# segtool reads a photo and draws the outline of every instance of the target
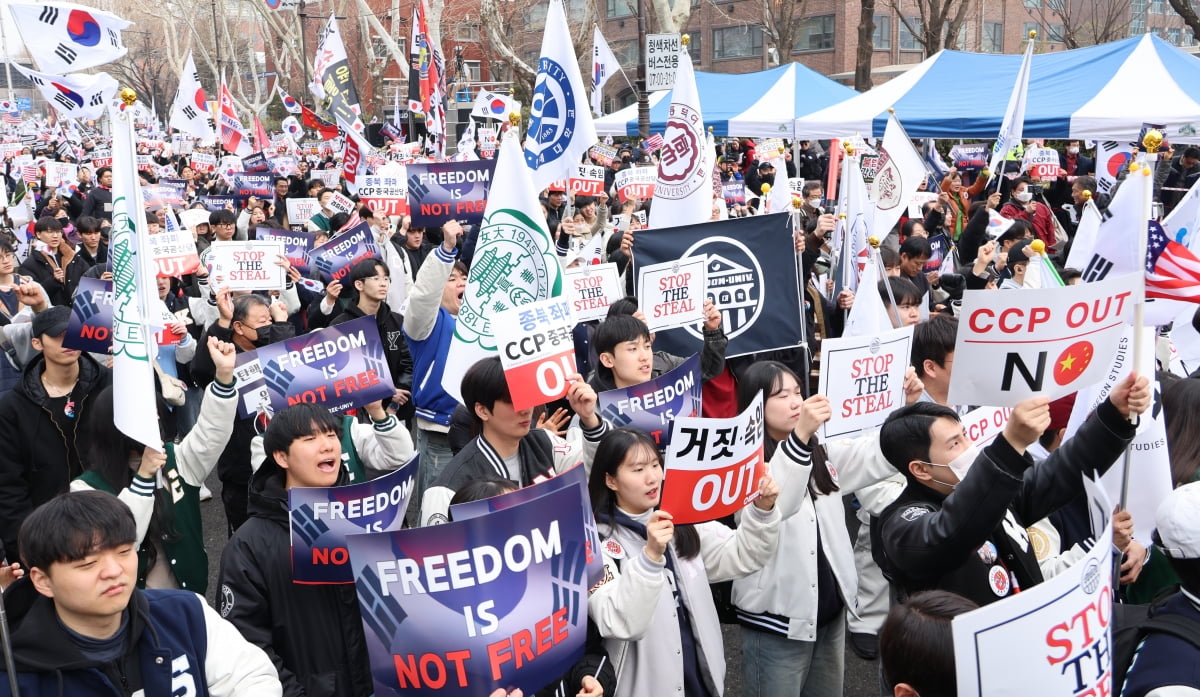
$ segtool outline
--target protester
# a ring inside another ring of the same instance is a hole
[[[21,548],[29,576],[14,583],[3,596],[12,638],[12,651],[20,694],[100,695],[131,694],[161,695],[176,694],[182,684],[214,694],[251,697],[281,695],[279,679],[263,652],[248,642],[194,592],[169,590],[140,591],[135,585],[138,558],[135,552],[136,525],[131,511],[114,496],[101,492],[74,492],[54,498],[33,512],[21,527]],[[8,694],[9,680],[0,680],[0,694]]]
[[[958,695],[953,636],[951,622],[956,617],[979,607],[967,598],[948,592],[937,590],[917,592],[904,602],[896,604],[890,612],[881,632],[880,641],[883,680],[886,688],[893,697],[954,697]]]
[[[747,576],[761,567],[775,550],[779,534],[780,515],[774,506],[780,487],[768,476],[760,483],[758,499],[743,511],[741,525],[736,532],[717,522],[675,527],[670,512],[659,509],[663,479],[663,460],[651,436],[635,429],[619,428],[609,433],[598,446],[589,481],[591,501],[600,529],[605,566],[604,580],[589,592],[588,608],[617,667],[617,697],[673,694],[722,696],[725,683],[725,664],[720,625],[707,583]]]

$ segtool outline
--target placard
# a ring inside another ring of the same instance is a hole
[[[326,188],[332,189],[336,189],[340,182],[341,178],[341,171],[337,169],[310,169],[309,173],[309,179],[318,179],[322,181]]]
[[[678,366],[660,376],[634,386],[605,391],[598,394],[597,407],[602,418],[613,428],[628,426],[641,430],[652,436],[661,450],[671,442],[671,423],[678,417],[697,417],[701,415],[702,389],[699,354],[694,354]]]
[[[1022,164],[1022,171],[1034,179],[1045,181],[1056,179],[1060,168],[1059,155],[1056,150],[1049,148],[1025,148]]]
[[[415,484],[419,458],[415,457],[395,470],[375,479],[336,487],[293,487],[287,490],[291,537],[292,579],[297,583],[327,584],[332,583],[348,584],[354,581],[346,540],[349,535],[397,530],[402,527]]]
[[[251,154],[242,159],[243,168],[246,172],[257,173],[264,173],[270,171],[270,167],[264,154],[260,151]]]
[[[706,522],[732,515],[759,498],[760,481],[769,473],[764,456],[764,428],[762,395],[758,394],[739,416],[726,419],[694,417],[679,417],[672,422],[672,436],[666,452],[661,509],[670,513],[676,525]]]
[[[1099,382],[1109,368],[1106,357],[1113,356],[1133,309],[1133,297],[1141,274],[1130,274],[1073,286],[1008,290],[1000,293],[978,290],[964,292],[955,351],[956,363],[966,366],[987,366],[987,369],[952,371],[947,401],[952,404],[982,404],[1011,407],[1035,395],[1055,399]]]
[[[154,260],[158,277],[178,277],[196,272],[200,262],[192,232],[185,228],[170,230],[165,228],[157,234],[149,236],[150,253]]]
[[[674,89],[682,47],[680,33],[665,33],[663,34],[647,34],[645,51],[646,61],[646,89],[652,91]]]
[[[302,402],[319,404],[336,414],[394,396],[394,389],[383,346],[374,317],[361,317],[354,320],[315,331],[237,355],[237,371],[240,399],[239,414],[243,418],[260,410],[274,412]]]
[[[407,175],[403,165],[397,165],[400,171],[396,174],[382,175],[368,175],[360,177],[358,193],[361,203],[369,208],[378,216],[403,216],[409,214],[409,206],[407,198]]]
[[[533,302],[505,310],[497,314],[492,324],[495,334],[496,345],[504,370],[513,408],[519,410],[535,407],[565,396],[570,387],[569,377],[577,372],[572,330],[576,323],[570,311],[570,302],[562,296]]]
[[[351,215],[355,212],[356,206],[353,200],[339,192],[334,192],[332,196],[327,202],[327,206],[334,214],[339,213],[345,213]]]
[[[615,146],[602,143],[598,143],[590,148],[588,153],[592,160],[605,167],[610,166],[613,161],[617,159],[618,151]]]
[[[311,263],[320,273],[326,283],[336,280],[344,281],[354,265],[362,260],[379,257],[378,251],[373,241],[373,235],[369,225],[364,222],[313,249],[310,255]]]
[[[207,258],[212,285],[214,289],[228,288],[234,291],[283,290],[286,282],[285,271],[276,263],[284,251],[282,244],[268,241],[248,240],[244,241],[216,241],[211,244]]]
[[[221,210],[233,210],[236,203],[236,197],[231,195],[201,195],[196,198],[209,212]]]
[[[298,174],[299,171],[297,158],[293,155],[281,155],[275,157],[269,158],[270,169],[276,176],[290,177]]]
[[[704,306],[707,286],[705,257],[693,257],[685,259],[643,266],[639,270],[639,306],[645,316],[650,331],[693,325],[704,320]]]
[[[479,517],[428,527],[349,536],[348,543],[377,697],[487,697],[498,685],[532,694],[542,687],[557,680],[582,656],[586,635],[586,533],[579,515],[563,515],[563,511],[578,510],[578,492],[566,487],[531,501]]]
[[[292,225],[305,225],[320,209],[318,199],[314,198],[289,198],[285,199],[287,213],[288,223]]]
[[[436,227],[451,219],[457,220],[464,225],[479,225],[485,211],[495,166],[495,160],[477,160],[461,162],[417,163],[407,165],[408,184],[407,191],[413,227]]]
[[[272,175],[268,173],[237,172],[233,174],[231,183],[235,196],[239,201],[244,200],[252,196],[268,200],[272,199],[274,194],[273,189]]]
[[[727,206],[741,205],[745,205],[746,199],[746,188],[743,180],[735,180],[721,183],[721,192]]]
[[[577,322],[581,322],[604,319],[611,304],[624,296],[620,282],[619,274],[615,262],[569,268],[564,271],[564,289],[571,308],[571,312]]]
[[[598,166],[582,164],[576,166],[574,175],[568,181],[569,190],[575,195],[596,197],[604,192],[605,168]]]
[[[107,354],[111,352],[113,340],[113,282],[83,276],[79,282],[72,304],[72,310],[63,339],[64,347],[92,353]],[[159,315],[152,323],[167,327],[155,333],[156,344],[160,346],[180,343],[182,336],[174,333],[167,325],[179,319],[167,309],[164,303],[158,302],[155,307]]]
[[[169,182],[165,183],[142,185],[143,201],[147,208],[172,206],[177,208],[186,205],[186,199],[180,186]]]
[[[631,167],[620,171],[615,174],[614,181],[619,201],[624,202],[633,199],[646,200],[652,198],[657,177],[657,169],[653,167]]]
[[[56,187],[77,183],[78,176],[78,165],[72,163],[52,161],[45,162],[45,186],[58,188]]]
[[[820,435],[825,441],[857,434],[880,426],[891,412],[904,404],[904,377],[910,362],[913,326],[888,331],[876,336],[862,336],[828,339],[823,342],[818,392],[829,397],[833,416],[821,426]]]
[[[304,231],[293,231],[259,227],[255,237],[260,241],[274,242],[283,245],[283,253],[287,258],[292,267],[299,271],[303,275],[307,275],[310,268],[309,254],[313,247],[315,234]]]

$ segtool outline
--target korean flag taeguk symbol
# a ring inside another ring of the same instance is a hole
[[[100,41],[102,34],[100,25],[88,12],[76,9],[69,13],[66,29],[69,37],[75,42],[82,46],[91,47],[96,46]]]

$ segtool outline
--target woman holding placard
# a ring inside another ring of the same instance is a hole
[[[589,482],[592,505],[597,518],[605,566],[603,579],[590,591],[588,613],[598,628],[617,670],[617,697],[678,694],[688,697],[719,697],[724,690],[725,666],[720,624],[708,583],[730,579],[753,573],[772,555],[778,541],[779,517],[774,505],[779,489],[769,475],[760,483],[760,496],[742,515],[742,527],[735,531],[718,522],[675,526],[669,512],[658,509],[663,481],[663,460],[652,437],[633,428],[619,428],[609,432],[597,447]]]
[[[877,435],[819,443],[813,437],[832,413],[828,398],[818,394],[805,400],[798,376],[780,362],[764,361],[753,364],[743,373],[738,385],[738,409],[743,409],[761,393],[764,407],[765,453],[772,475],[780,485],[781,543],[761,570],[733,583],[733,601],[742,630],[743,677],[747,696],[819,696],[843,694],[845,629],[844,610],[853,604],[858,591],[853,548],[846,526],[842,494],[852,492],[896,473],[879,451]],[[748,517],[743,514],[740,525],[745,526]]]

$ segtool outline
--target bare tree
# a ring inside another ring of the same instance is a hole
[[[537,67],[526,62],[520,55],[527,50],[540,48],[542,32],[526,32],[526,19],[528,14],[538,8],[534,14],[541,13],[540,6],[548,5],[548,0],[527,0],[523,2],[506,0],[481,0],[481,10],[480,21],[485,32],[488,45],[492,52],[512,68],[513,89],[519,99],[527,104],[536,77]],[[586,65],[590,59],[592,26],[598,16],[596,0],[564,0],[572,42],[581,65]],[[677,0],[676,4],[687,5],[690,13],[690,2],[686,0]],[[586,69],[581,72],[586,76],[591,71]]]
[[[922,47],[926,56],[931,55],[944,48],[955,48],[961,31],[965,24],[972,0],[913,0],[912,5],[918,14],[915,18],[905,14],[911,10],[903,6],[901,0],[885,0],[885,6],[897,13],[900,22]]]
[[[801,18],[805,16],[807,9],[807,0],[760,0],[759,7],[761,24],[764,33],[774,44],[780,56],[789,56],[797,42]],[[690,3],[677,1],[676,4],[690,5]]]
[[[1180,17],[1193,34],[1195,36],[1200,36],[1200,16],[1198,16],[1196,10],[1189,0],[1168,0],[1171,6]]]
[[[875,30],[874,17],[876,0],[861,0],[860,15],[854,79],[854,90],[865,91],[872,87],[872,63],[874,48],[874,34]]]
[[[1043,26],[1060,25],[1061,30],[1040,38],[1063,43],[1067,50],[1109,42],[1124,38],[1128,35],[1131,6],[1128,0],[1048,0],[1035,10],[1034,14]],[[1182,0],[1171,0],[1173,5]]]

